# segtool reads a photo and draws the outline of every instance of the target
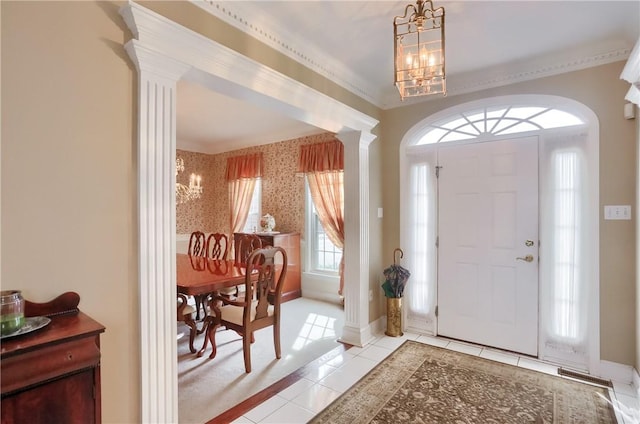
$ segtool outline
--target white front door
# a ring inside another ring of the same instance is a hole
[[[439,233],[438,264],[438,334],[445,336],[531,355],[537,355],[538,314],[538,145],[537,136],[516,139],[443,147],[439,151],[438,205]]]

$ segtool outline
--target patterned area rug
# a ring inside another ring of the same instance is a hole
[[[598,394],[609,397],[606,389],[542,373],[412,341],[407,341],[346,392],[313,419],[312,423],[350,424],[361,423],[556,423],[616,423],[615,413],[608,402]]]

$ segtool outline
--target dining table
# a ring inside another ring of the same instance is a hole
[[[244,284],[245,280],[246,270],[246,266],[236,264],[234,260],[215,259],[199,256],[184,254],[176,254],[176,269],[177,291],[188,296],[204,295],[219,291],[224,288],[233,287]],[[202,330],[198,332],[208,334],[209,326],[213,324],[212,320],[205,317]],[[202,348],[197,354],[199,357],[203,355],[207,345],[205,336],[205,342]]]
[[[201,256],[194,256],[186,254],[176,254],[176,265],[177,287],[178,292],[187,295],[201,295],[206,294],[220,290],[224,288],[231,287],[244,283],[245,279],[246,269],[245,265],[237,265],[234,260],[212,259]]]

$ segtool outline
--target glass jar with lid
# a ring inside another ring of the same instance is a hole
[[[21,329],[25,322],[24,315],[24,301],[20,290],[2,290],[0,293],[0,334],[3,336],[12,334]]]

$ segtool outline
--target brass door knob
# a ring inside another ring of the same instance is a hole
[[[528,262],[532,262],[534,259],[533,255],[529,254],[524,257],[517,257],[516,260],[522,260]]]

